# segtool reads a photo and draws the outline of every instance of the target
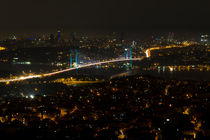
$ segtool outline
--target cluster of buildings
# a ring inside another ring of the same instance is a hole
[[[139,47],[134,47],[130,50],[132,43],[133,42],[129,40],[125,41],[123,35],[115,33],[110,34],[110,36],[98,37],[93,38],[85,36],[79,36],[74,34],[68,39],[64,38],[62,32],[58,31],[56,38],[52,33],[49,37],[41,37],[26,39],[28,38],[20,39],[14,39],[4,40],[0,42],[6,49],[5,51],[1,51],[0,62],[5,65],[12,65],[18,74],[18,75],[22,73],[21,69],[25,66],[25,73],[31,71],[35,73],[45,73],[51,71],[56,71],[62,69],[85,64],[99,61],[103,61],[110,60],[116,58],[125,58],[127,54],[125,50],[129,49],[130,57],[134,56],[135,58],[143,54],[139,54]],[[41,69],[37,69],[38,66]]]
[[[0,84],[0,135],[5,136],[26,137],[30,138],[43,139],[63,138],[68,139],[147,139],[160,140],[171,139],[169,140],[186,139],[192,140],[201,138],[210,139],[209,100],[209,81],[173,80],[140,75],[128,76],[106,80],[102,78],[91,77],[91,73],[81,78],[75,70],[75,77],[71,77],[70,74],[57,75],[53,77],[40,78],[23,81]],[[115,58],[133,58],[145,55],[145,50],[150,50],[148,57],[141,62],[141,66],[135,67],[146,71],[155,70],[164,71],[167,69],[171,71],[197,70],[202,71],[204,70],[209,71],[209,57],[208,35],[202,35],[199,43],[180,42],[174,39],[174,33],[169,33],[168,38],[153,39],[149,41],[138,41],[131,47],[133,40],[124,40],[124,34],[120,34],[114,33],[106,37],[98,38],[91,38],[84,36],[78,38],[74,32],[71,39],[67,40],[64,39],[61,31],[58,31],[56,37],[52,34],[49,36],[44,36],[38,39],[25,39],[19,40],[15,37],[1,42],[5,49],[1,52],[0,61],[1,66],[5,65],[10,77],[13,77],[9,71],[12,65],[15,69],[15,74],[34,72],[40,74],[72,67],[76,67],[85,63],[93,63],[99,61],[106,61]],[[108,68],[114,71],[121,68],[116,64],[109,65],[100,65],[95,67],[95,69],[100,68],[104,74]],[[130,63],[125,64],[131,68],[136,68]],[[6,73],[1,73],[0,77],[7,77]],[[24,65],[25,71],[21,71]]]
[[[160,140],[169,139],[191,139],[210,138],[209,115],[209,82],[169,80],[147,76],[137,75],[135,76],[116,78],[107,82],[97,83],[87,86],[82,86],[74,87],[59,83],[35,84],[23,84],[19,83],[7,85],[0,84],[1,92],[9,92],[23,95],[23,97],[18,97],[1,100],[0,109],[0,133],[4,136],[12,136],[31,137],[39,139],[48,138],[82,139],[86,137],[93,139],[156,139]],[[24,96],[27,92],[36,93],[32,95]]]

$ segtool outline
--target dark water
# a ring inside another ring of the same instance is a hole
[[[142,74],[155,76],[156,77],[160,77],[169,79],[184,80],[189,80],[204,81],[210,81],[210,72],[201,72],[191,71],[187,72],[185,71],[177,72],[179,71],[175,72],[172,72],[168,71],[164,72],[150,71],[141,71]]]
[[[72,76],[80,76],[94,77],[106,79],[110,79],[118,77],[123,77],[135,75],[150,75],[159,78],[171,79],[178,80],[187,80],[204,81],[210,81],[210,72],[204,71],[203,72],[197,71],[179,71],[181,72],[176,71],[172,72],[168,71],[163,72],[153,71],[145,71],[138,69],[128,69],[124,67],[122,68],[105,68],[107,69],[93,67],[91,68],[86,68],[75,71],[68,72],[68,74],[67,75]],[[65,73],[60,77],[65,77],[67,73]]]
[[[99,66],[95,66],[87,68],[80,69],[73,71],[68,72],[61,74],[61,77],[71,76],[76,77],[76,76],[97,77],[108,79],[115,77],[126,76],[138,74],[155,76],[156,77],[160,77],[169,79],[192,80],[205,81],[209,81],[210,79],[210,72],[205,71],[199,72],[201,71],[174,71],[172,72],[168,71],[162,72],[164,71],[159,72],[154,70],[155,71],[143,71],[141,65],[137,62],[136,64],[134,61],[133,65],[134,67],[136,66],[140,66],[141,68],[138,68],[132,69],[124,65],[126,64],[122,62],[118,63],[117,67],[113,68],[113,67],[106,68],[102,68]],[[27,73],[32,72],[38,74],[42,73],[46,73],[46,71],[50,71],[53,67],[46,66],[44,65],[40,66],[32,65],[12,65],[6,64],[8,65],[0,65],[0,77],[7,77],[11,74],[16,75],[22,75],[23,70],[27,75]]]

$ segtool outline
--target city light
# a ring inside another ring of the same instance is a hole
[[[34,99],[34,95],[30,95],[30,98],[33,99]]]
[[[210,140],[210,36],[210,17],[210,2],[195,1],[188,1],[126,0],[122,1],[96,0],[39,0],[31,2],[26,0],[6,0],[1,2],[0,43],[0,131],[1,139],[11,139],[46,140],[50,139],[99,140]]]
[[[55,37],[53,34],[49,36],[36,38],[32,40],[23,41],[25,45],[21,48],[21,41],[17,43],[13,42],[20,40],[11,40],[17,47],[8,45],[7,50],[2,52],[0,62],[7,65],[1,65],[2,71],[0,81],[1,90],[0,105],[1,109],[0,118],[2,125],[2,130],[6,132],[16,128],[22,132],[31,132],[30,128],[36,128],[36,137],[50,137],[54,138],[62,136],[67,138],[92,139],[162,139],[169,139],[172,137],[168,133],[174,134],[175,139],[195,138],[200,137],[200,133],[207,125],[208,119],[205,115],[208,114],[209,99],[208,90],[209,82],[200,78],[193,80],[187,77],[191,72],[200,74],[207,73],[210,69],[208,62],[209,46],[187,40],[178,41],[174,37],[174,32],[170,33],[166,38],[158,36],[149,41],[138,40],[135,42],[131,40],[126,40],[122,41],[116,36],[103,39],[73,36],[72,40],[64,38],[64,33],[57,31]],[[41,45],[45,47],[33,47]],[[14,131],[16,135],[20,131]],[[206,131],[202,131],[206,136]],[[187,79],[182,73],[186,74]],[[5,131],[3,126],[7,127]],[[6,74],[4,69],[7,69]]]
[[[0,47],[0,51],[6,50],[6,48],[4,47]]]

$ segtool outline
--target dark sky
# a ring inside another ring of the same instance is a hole
[[[181,1],[177,0],[0,0],[0,14],[1,18],[0,27],[1,30],[6,29],[13,29],[20,28],[24,29],[39,28],[55,28],[59,27],[68,28],[133,28],[143,28],[147,27],[162,28],[203,28],[210,27],[210,2],[201,0],[190,0],[192,1],[184,0]]]

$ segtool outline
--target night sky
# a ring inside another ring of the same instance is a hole
[[[0,10],[1,16],[0,29],[14,29],[21,28],[19,29],[48,28],[55,28],[59,27],[68,28],[108,28],[112,29],[117,28],[123,28],[127,29],[132,28],[166,28],[210,28],[210,2],[207,1],[197,0],[197,2],[186,0],[179,1],[177,0],[112,0],[1,0],[0,4],[1,6]]]

